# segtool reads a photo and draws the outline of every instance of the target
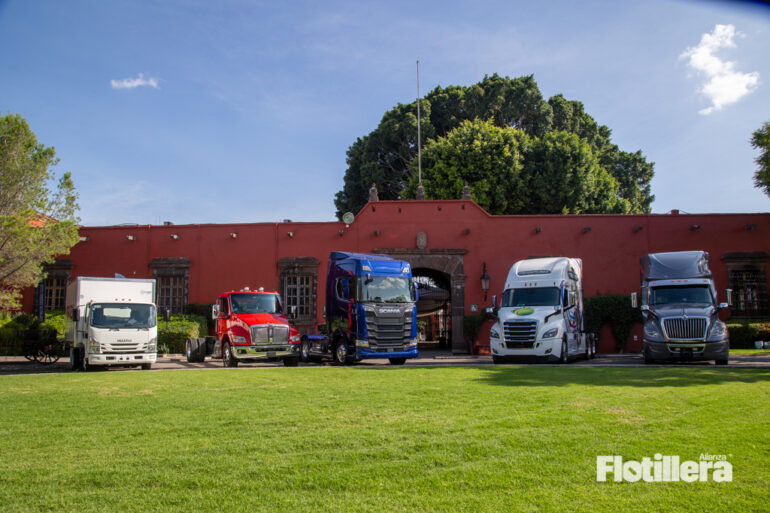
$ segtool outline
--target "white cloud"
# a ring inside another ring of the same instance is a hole
[[[687,59],[690,67],[705,75],[706,81],[699,90],[703,94],[711,101],[712,105],[698,112],[705,115],[711,113],[737,101],[754,90],[759,83],[759,72],[742,73],[734,69],[734,62],[720,60],[714,53],[723,48],[737,48],[734,40],[735,36],[744,37],[744,35],[736,31],[734,26],[717,24],[713,32],[703,34],[699,45],[687,49],[679,58]]]
[[[111,87],[114,89],[133,89],[142,86],[148,86],[157,89],[159,88],[159,80],[153,77],[144,78],[144,74],[139,73],[137,78],[128,78],[117,80],[114,79],[110,81]]]

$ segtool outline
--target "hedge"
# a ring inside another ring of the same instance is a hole
[[[606,322],[612,326],[612,332],[616,342],[616,349],[620,352],[624,352],[634,324],[642,322],[641,310],[632,308],[629,296],[621,295],[598,295],[590,298],[584,298],[585,315],[584,320],[584,328],[587,332],[599,335],[602,327]]]
[[[203,337],[207,335],[208,330],[205,318],[199,315],[177,314],[172,314],[168,323],[161,319],[158,324],[158,353],[163,354],[179,354],[185,352],[185,343],[187,338],[192,338]]]
[[[761,320],[730,320],[726,322],[729,332],[731,348],[755,348],[754,342],[759,340],[766,341],[770,341],[770,319],[765,319]]]

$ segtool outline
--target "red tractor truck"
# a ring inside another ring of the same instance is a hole
[[[281,299],[277,292],[267,292],[261,287],[257,290],[244,289],[220,294],[217,301],[212,307],[212,317],[216,323],[216,335],[203,338],[191,338],[186,341],[186,356],[188,362],[203,362],[207,356],[221,358],[225,367],[237,367],[241,361],[275,361],[282,360],[285,366],[297,366],[299,359],[300,335],[297,329],[290,325],[289,319],[283,310]]]

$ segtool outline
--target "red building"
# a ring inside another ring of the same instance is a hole
[[[324,283],[329,253],[334,250],[389,254],[410,262],[416,275],[445,291],[443,305],[453,352],[468,351],[462,330],[464,315],[481,311],[501,289],[509,269],[515,261],[529,257],[562,255],[583,259],[586,297],[601,294],[628,294],[639,289],[639,258],[646,253],[697,249],[708,251],[720,296],[727,287],[734,289],[736,300],[732,316],[768,316],[767,280],[770,257],[770,214],[711,214],[579,215],[491,216],[469,199],[441,201],[380,201],[367,203],[350,225],[340,222],[297,222],[191,225],[83,227],[80,231],[81,240],[68,255],[49,267],[44,294],[26,294],[24,311],[34,311],[36,300],[50,309],[62,307],[66,282],[77,276],[112,276],[116,273],[135,278],[155,277],[158,281],[158,305],[180,312],[186,303],[212,303],[220,291],[248,286],[279,290],[287,304],[298,306],[298,325],[303,331],[314,330],[317,323],[323,322]],[[481,276],[485,265],[490,281],[489,292],[482,290]],[[599,350],[611,351],[615,342],[604,337]],[[640,345],[630,342],[629,350],[638,350]],[[483,330],[480,338],[487,339],[489,331]]]

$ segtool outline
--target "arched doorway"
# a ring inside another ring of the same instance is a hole
[[[420,332],[420,350],[431,349],[451,349],[451,278],[448,274],[434,269],[424,268],[413,268],[412,272],[415,282],[419,284],[419,298],[417,305],[418,328]]]
[[[448,335],[452,352],[456,354],[468,354],[468,346],[464,339],[463,328],[463,320],[465,312],[464,282],[466,277],[463,270],[463,256],[469,251],[465,249],[417,249],[377,248],[373,252],[390,255],[395,258],[409,262],[412,268],[438,272],[443,276],[448,276],[450,296],[449,305],[449,325],[452,331]]]

